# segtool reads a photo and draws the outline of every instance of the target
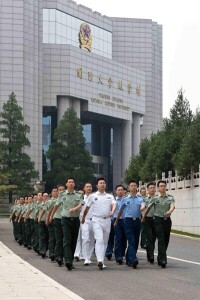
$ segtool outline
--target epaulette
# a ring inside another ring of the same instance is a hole
[[[152,197],[159,197],[161,195],[158,194],[156,194]]]
[[[58,194],[61,194],[65,192],[65,189],[64,191],[62,191]]]
[[[167,196],[173,198],[175,196],[168,194],[166,194]]]

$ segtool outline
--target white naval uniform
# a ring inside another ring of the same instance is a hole
[[[82,228],[81,224],[80,224],[78,236],[76,245],[75,254],[74,252],[74,257],[78,257],[80,259],[85,259],[84,254],[83,256],[82,245]],[[79,216],[80,221],[80,223],[83,215],[83,205]]]
[[[81,224],[82,240],[82,252],[83,256],[85,259],[85,263],[91,263],[91,257],[94,251],[94,243],[95,245],[94,234],[92,224],[93,207],[92,206],[86,216],[84,224]],[[82,208],[82,216],[84,212],[87,205],[89,196],[85,195],[84,196],[84,205]]]
[[[115,204],[116,202],[112,194],[107,194],[106,192],[102,193],[98,191],[89,196],[87,206],[93,208],[92,215],[92,225],[94,233],[94,237],[96,242],[95,245],[95,252],[97,259],[98,262],[104,262],[104,259],[108,241],[111,227],[110,213],[112,209],[112,204]]]

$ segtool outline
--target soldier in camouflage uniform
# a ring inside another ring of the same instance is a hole
[[[143,221],[144,221],[146,216],[149,212],[152,207],[154,207],[154,218],[155,222],[156,234],[158,241],[158,258],[157,256],[158,265],[162,267],[163,268],[165,268],[167,263],[167,250],[169,242],[172,223],[171,218],[170,219],[171,214],[175,208],[174,202],[175,203],[174,197],[166,193],[166,182],[163,180],[159,180],[157,184],[159,194],[152,198],[145,213],[144,212]]]

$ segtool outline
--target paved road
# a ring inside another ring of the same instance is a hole
[[[106,263],[107,269],[100,271],[97,268],[94,256],[94,264],[89,267],[84,267],[82,262],[75,263],[76,270],[70,272],[64,267],[59,267],[48,259],[42,259],[32,251],[29,251],[15,242],[12,236],[12,227],[6,219],[0,219],[0,240],[13,251],[23,259],[62,285],[86,300],[125,300],[129,299],[150,300],[155,300],[159,299],[166,300],[186,300],[191,299],[196,300],[200,300],[200,240],[189,239],[176,236],[171,237],[170,245],[168,251],[168,265],[166,269],[162,269],[155,264],[151,266],[146,260],[145,253],[142,249],[138,251],[139,264],[138,269],[134,270],[124,265],[120,266],[113,261]]]

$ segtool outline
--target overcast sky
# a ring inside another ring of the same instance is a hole
[[[77,0],[76,3],[81,4],[90,8],[94,11],[97,11],[104,15],[116,17],[138,18],[151,19],[157,22],[163,26],[163,117],[169,116],[170,109],[173,105],[176,98],[178,90],[182,87],[185,92],[185,96],[189,101],[192,110],[195,111],[198,106],[200,106],[200,95],[198,87],[200,86],[200,17],[199,0],[170,0],[166,1],[158,0],[125,0],[121,1],[111,0]]]

